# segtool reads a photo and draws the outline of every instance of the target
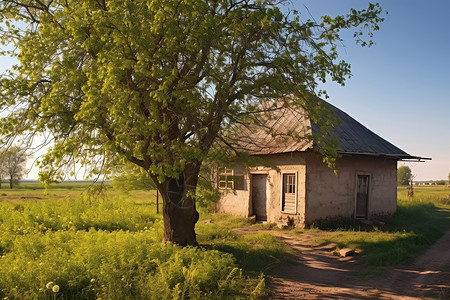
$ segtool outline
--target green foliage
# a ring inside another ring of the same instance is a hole
[[[287,250],[284,244],[268,234],[241,236],[232,232],[231,228],[248,224],[248,220],[222,215],[206,215],[214,219],[213,223],[198,223],[198,235],[202,248],[187,247],[182,248],[172,244],[161,245],[163,223],[160,215],[155,214],[155,191],[131,191],[125,195],[110,191],[103,197],[92,197],[91,193],[78,196],[82,186],[75,184],[70,190],[52,187],[49,195],[36,194],[36,191],[12,190],[0,198],[0,298],[19,299],[49,299],[46,283],[51,281],[57,284],[65,299],[240,299],[265,295],[266,291],[261,273],[269,264],[283,257]]]
[[[282,13],[277,0],[249,1],[180,1],[176,0],[146,2],[126,0],[96,1],[52,1],[47,5],[41,2],[34,4],[24,0],[5,0],[0,7],[0,44],[15,46],[3,53],[19,59],[18,65],[2,77],[0,83],[0,109],[16,108],[0,120],[0,134],[7,136],[37,132],[52,136],[55,144],[41,162],[43,182],[48,177],[58,178],[71,171],[61,166],[80,164],[90,167],[93,174],[107,172],[112,165],[129,161],[140,166],[161,182],[169,178],[178,178],[189,166],[201,163],[216,139],[230,125],[237,123],[268,99],[285,99],[286,105],[304,107],[325,135],[331,125],[323,110],[311,96],[317,92],[318,82],[330,79],[342,85],[350,73],[350,64],[337,60],[341,29],[355,28],[355,39],[363,45],[371,45],[372,32],[379,29],[382,10],[378,5],[369,4],[369,8],[359,11],[352,9],[349,14],[332,18],[325,15],[320,22],[305,20],[295,11]],[[365,32],[369,40],[363,40]]]
[[[443,180],[439,180],[432,183],[435,185],[446,185],[447,183],[447,181]]]
[[[227,280],[229,274],[235,267],[232,255],[212,250],[207,251],[197,248],[182,248],[169,244],[161,246],[159,236],[150,230],[131,233],[123,231],[108,232],[92,229],[87,232],[80,231],[76,232],[60,231],[40,235],[32,234],[20,236],[15,240],[13,249],[5,254],[1,260],[0,295],[16,299],[26,299],[45,298],[43,291],[46,283],[52,280],[58,284],[66,299],[143,299],[198,299],[210,295],[215,297],[239,295],[239,281],[244,279],[238,276]]]
[[[153,182],[149,176],[147,172],[146,172],[141,168],[133,167],[125,168],[121,174],[113,177],[111,184],[112,187],[117,190],[126,192],[132,190],[148,190],[156,188]]]
[[[407,166],[400,166],[397,170],[397,185],[400,186],[405,185],[409,185],[412,175],[411,169]]]
[[[221,195],[219,191],[212,183],[209,177],[204,178],[202,173],[198,181],[196,192],[196,203],[199,207],[204,208],[209,212],[215,212],[215,205],[220,199]]]

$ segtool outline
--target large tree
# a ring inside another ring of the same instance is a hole
[[[224,129],[239,122],[269,99],[283,99],[284,105],[303,106],[316,123],[329,127],[328,119],[322,117],[323,110],[312,95],[319,94],[318,82],[330,79],[341,84],[350,76],[349,64],[338,60],[338,48],[342,43],[339,33],[341,29],[355,28],[354,37],[363,45],[370,45],[372,32],[379,29],[381,7],[372,4],[360,11],[353,9],[346,16],[322,17],[318,23],[291,10],[278,0],[8,0],[2,0],[0,4],[1,40],[15,49],[7,53],[19,59],[19,64],[1,78],[1,109],[11,108],[9,116],[1,119],[1,135],[41,133],[54,139],[54,145],[40,164],[44,167],[41,179],[61,175],[67,170],[61,167],[77,163],[92,167],[92,173],[107,172],[108,166],[129,161],[144,169],[155,183],[163,198],[164,240],[184,245],[196,245],[195,226],[199,216],[195,206],[195,190],[201,165],[214,142],[219,138],[226,144]]]

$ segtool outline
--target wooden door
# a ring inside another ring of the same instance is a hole
[[[369,190],[369,182],[370,176],[368,175],[357,175],[357,187],[356,198],[355,217],[358,218],[367,218],[368,214],[368,210]]]
[[[267,221],[267,197],[266,193],[267,181],[267,175],[261,174],[253,174],[252,177],[252,200],[253,214],[256,215],[256,219],[262,221]]]

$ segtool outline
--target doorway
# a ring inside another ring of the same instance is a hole
[[[267,197],[266,193],[267,183],[267,175],[263,174],[253,174],[252,177],[252,190],[251,188],[253,214],[256,215],[256,219],[260,221],[267,221]]]
[[[368,215],[368,211],[369,191],[370,175],[357,175],[357,182],[356,199],[355,214],[355,218],[358,218],[367,219]]]

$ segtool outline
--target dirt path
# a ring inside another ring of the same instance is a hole
[[[394,269],[389,272],[387,277],[384,281],[380,281],[381,287],[385,287],[395,295],[405,295],[422,299],[450,299],[450,230],[431,247],[423,254],[417,258],[411,266],[406,266],[402,268]]]
[[[366,280],[358,277],[359,273],[364,270],[364,265],[360,263],[358,255],[343,258],[333,255],[332,251],[336,245],[317,246],[314,241],[323,236],[329,234],[325,232],[295,235],[285,232],[269,231],[273,234],[278,236],[296,251],[293,258],[299,263],[281,263],[274,266],[268,272],[268,285],[273,294],[273,299],[450,299],[450,230],[444,236],[422,255],[418,257],[412,265],[387,271],[382,277]]]

